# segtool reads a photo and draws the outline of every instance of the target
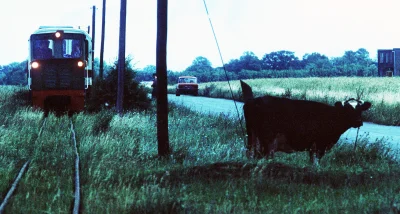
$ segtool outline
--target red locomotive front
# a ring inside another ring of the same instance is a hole
[[[38,107],[46,111],[52,110],[78,112],[84,109],[85,98],[88,94],[92,83],[92,62],[91,39],[85,31],[68,27],[41,27],[31,35],[29,42],[30,47],[28,65],[28,84],[33,106]]]

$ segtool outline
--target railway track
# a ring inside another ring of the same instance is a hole
[[[47,212],[46,209],[50,209],[54,212],[67,212],[69,209],[74,214],[80,213],[80,200],[81,198],[79,165],[80,161],[75,131],[73,122],[71,118],[67,120],[63,119],[54,119],[50,125],[46,116],[41,123],[35,142],[35,147],[30,158],[22,166],[15,177],[0,205],[0,214],[7,213],[14,213],[22,203],[22,199],[32,200],[33,204],[32,210],[22,210],[23,213],[34,213],[40,210]],[[47,191],[46,196],[52,191],[52,187],[56,187],[57,191],[53,197],[52,203],[45,197],[42,199],[39,198],[43,187]],[[58,207],[58,204],[66,204],[63,210],[56,210],[47,207]],[[64,196],[68,196],[70,202],[56,202]],[[55,184],[46,186],[46,180],[50,181],[54,181],[54,179],[58,180]],[[62,131],[55,137],[51,137],[55,130]],[[69,187],[65,187],[65,183],[69,184]],[[69,179],[64,175],[69,174]],[[70,195],[74,195],[72,201]],[[52,151],[52,146],[56,148]],[[66,134],[70,137],[65,137]],[[50,127],[55,125],[57,127]],[[20,192],[18,188],[22,189]],[[35,185],[37,182],[38,186]]]

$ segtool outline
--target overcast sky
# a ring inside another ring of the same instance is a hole
[[[238,58],[246,51],[252,51],[261,59],[265,53],[282,50],[292,51],[301,59],[305,53],[317,52],[330,57],[340,57],[348,50],[356,51],[360,48],[366,48],[372,58],[376,58],[377,49],[400,48],[400,33],[399,20],[400,0],[394,0],[206,0],[208,8],[225,63]],[[41,25],[64,25],[85,27],[91,24],[92,13],[91,6],[97,6],[96,17],[95,58],[99,57],[101,33],[102,0],[15,0],[9,1],[1,0],[0,7],[1,32],[0,37],[0,65],[24,61],[27,57],[28,37]],[[169,70],[180,71],[188,67],[197,56],[203,56],[210,60],[214,68],[222,65],[204,6],[203,0],[169,0],[167,65]],[[127,15],[126,54],[132,54],[137,69],[149,65],[155,65],[156,35],[156,0],[127,0]],[[105,60],[109,63],[114,61],[118,54],[119,22],[120,0],[108,0],[106,9]]]

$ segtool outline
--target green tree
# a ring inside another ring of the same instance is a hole
[[[145,81],[152,81],[153,79],[152,75],[155,73],[156,73],[156,66],[152,65],[148,65],[142,69],[137,71],[135,80],[136,79],[138,82]]]
[[[329,58],[326,56],[316,52],[314,52],[310,54],[306,53],[303,57],[302,60],[303,66],[307,66],[307,64],[312,63],[316,63],[317,61],[324,60],[328,60],[329,62]]]
[[[336,58],[332,59],[332,62],[338,72],[338,75],[345,76],[366,76],[373,75],[372,69],[376,67],[373,62],[369,57],[369,53],[366,49],[362,48],[361,48],[356,51],[345,51],[344,55],[341,57]]]
[[[236,73],[240,72],[242,70],[242,66],[239,59],[233,59],[229,61],[225,66],[226,70],[230,72]]]
[[[19,63],[17,62],[10,63],[9,65],[2,66],[1,70],[0,71],[0,83],[4,85],[26,85],[27,83],[27,61],[24,61]]]
[[[99,77],[99,72],[98,72],[100,68],[100,62],[99,58],[95,58],[94,61],[94,76],[95,78]],[[103,61],[103,77],[108,75],[110,72],[113,66],[113,65],[108,64]]]
[[[236,59],[230,60],[230,62],[225,65],[226,69],[231,72],[237,73],[242,71],[243,70],[261,71],[261,62],[258,58],[253,52],[249,51],[245,51],[239,59]]]
[[[184,70],[187,71],[191,71],[200,72],[209,71],[213,70],[211,63],[208,59],[202,56],[198,56],[199,57],[195,57],[197,58],[193,60],[192,65],[191,65]]]
[[[118,61],[115,61],[114,65],[111,69],[109,74],[102,80],[97,78],[93,86],[92,96],[88,100],[87,109],[90,111],[96,111],[101,110],[103,106],[107,107],[113,107],[116,105],[118,77]],[[146,89],[138,83],[135,79],[136,72],[134,70],[132,64],[131,66],[132,57],[128,56],[125,63],[124,82],[123,110],[142,109],[147,109],[150,105],[150,99],[148,98]]]
[[[303,57],[302,63],[305,67],[306,70],[309,71],[309,75],[312,76],[324,77],[327,76],[335,76],[335,74],[333,71],[333,66],[330,61],[329,58],[324,55],[319,54],[314,52],[315,53],[309,54],[305,54]]]
[[[262,62],[262,69],[270,70],[284,70],[295,69],[299,69],[301,68],[301,64],[298,58],[294,54],[294,52],[283,50],[282,51],[272,52],[268,54],[265,54],[261,60]]]
[[[143,67],[143,71],[149,73],[156,73],[156,66],[154,65],[147,65],[144,69]]]
[[[239,62],[241,66],[241,70],[246,69],[244,70],[260,71],[261,69],[261,62],[258,58],[254,53],[250,51],[245,51],[241,57],[240,56]]]

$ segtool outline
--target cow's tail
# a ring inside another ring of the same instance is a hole
[[[241,80],[240,80],[242,91],[244,102],[246,102],[251,99],[254,99],[253,93],[251,88],[248,84]]]

